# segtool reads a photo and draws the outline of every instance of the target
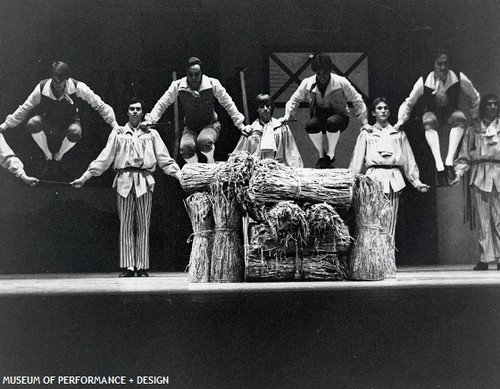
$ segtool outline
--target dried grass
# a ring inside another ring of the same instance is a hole
[[[227,184],[218,183],[211,185],[211,200],[215,225],[215,232],[211,260],[210,282],[239,282],[243,281],[244,271],[244,263],[240,233],[241,214],[238,209],[238,203],[234,189],[227,186]]]
[[[212,206],[208,194],[203,192],[197,192],[185,199],[184,203],[192,224],[193,233],[188,241],[192,240],[192,245],[188,269],[188,275],[189,282],[195,283],[200,282],[209,282],[210,278],[210,265],[214,231],[214,222],[212,212]]]
[[[352,203],[354,178],[348,169],[309,169],[305,168],[294,169],[273,160],[261,160],[256,163],[254,171],[249,183],[248,196],[250,201],[264,203],[275,202],[285,200],[292,200],[312,202],[325,202],[339,208],[346,209],[350,207]]]
[[[389,270],[395,262],[395,252],[389,232],[390,219],[392,210],[389,200],[384,195],[381,183],[380,183],[360,174],[356,179],[353,204],[356,215],[356,237],[351,254],[349,269],[349,278],[357,280],[380,280],[385,278],[390,274]]]
[[[311,256],[305,255],[302,260],[302,276],[304,280],[313,281],[311,280],[326,281],[338,281],[346,279],[348,274],[348,267],[346,257],[345,255],[334,253],[323,253],[321,254],[316,254]]]
[[[331,253],[348,251],[353,240],[349,232],[349,228],[331,205],[323,203],[311,204],[305,206],[306,217],[309,224],[310,235],[309,242],[309,248],[313,248],[315,252],[326,252]]]

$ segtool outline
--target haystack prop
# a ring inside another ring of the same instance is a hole
[[[287,250],[283,247],[282,243],[277,241],[270,227],[267,223],[251,223],[249,227],[249,243],[246,249],[245,270],[245,281],[293,281],[295,276],[296,266],[296,249],[294,245],[290,246]]]
[[[345,252],[349,250],[352,239],[349,233],[349,228],[332,206],[325,203],[310,204],[305,207],[306,216],[310,229],[310,233],[309,246],[316,252]]]
[[[353,203],[356,216],[356,237],[351,254],[349,268],[349,278],[356,280],[381,280],[389,276],[395,262],[395,252],[389,232],[391,213],[391,206],[389,200],[385,197],[380,183],[360,174],[356,179]]]
[[[227,161],[213,164],[197,163],[185,164],[182,169],[181,185],[184,191],[188,192],[203,191],[210,191],[210,186],[218,182],[227,183],[234,187],[239,197],[240,191],[247,188],[251,176],[253,171],[256,159],[247,152],[239,152],[231,154]]]
[[[225,184],[219,182],[211,186],[211,199],[213,214],[215,225],[215,230],[211,260],[210,278],[210,282],[239,282],[243,281],[244,273],[244,261],[240,236],[241,232],[241,214],[238,208],[238,203],[234,189]]]
[[[347,255],[344,253],[312,253],[309,255],[304,255],[302,262],[302,276],[304,280],[313,281],[340,281],[346,279],[348,276],[348,272]]]
[[[314,169],[302,168],[294,169],[273,160],[260,160],[255,166],[254,173],[249,183],[248,194],[250,200],[262,203],[275,202],[285,200],[294,200],[308,202],[325,202],[336,207],[343,209],[349,208],[352,202],[354,177],[348,169]]]
[[[198,191],[209,191],[211,183],[214,183],[218,172],[220,168],[220,164],[191,163],[183,165],[180,183],[184,191],[189,192],[187,193]]]
[[[265,216],[267,223],[253,224],[250,228],[250,241],[246,257],[246,280],[272,281],[300,279],[302,266],[301,257],[309,237],[309,228],[304,211],[296,204],[290,201],[282,201],[273,206]]]
[[[193,232],[188,242],[192,240],[192,246],[188,268],[189,273],[188,280],[193,283],[210,281],[210,265],[213,245],[214,223],[212,212],[212,205],[208,194],[204,192],[196,192],[185,199],[184,203],[192,224]]]
[[[305,206],[306,216],[309,224],[310,234],[308,249],[304,252],[302,272],[304,280],[320,280],[329,281],[346,279],[348,274],[347,253],[350,247],[352,241],[348,227],[331,205],[323,203],[309,205]]]

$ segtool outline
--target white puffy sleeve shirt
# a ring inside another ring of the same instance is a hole
[[[0,162],[1,166],[7,169],[16,176],[18,177],[24,173],[24,168],[23,164],[19,158],[15,156],[14,152],[7,143],[3,135],[0,133]]]
[[[366,173],[367,176],[382,183],[383,187],[384,193],[390,193],[391,187],[394,192],[402,190],[405,186],[403,173],[411,184],[415,187],[421,184],[419,177],[419,170],[405,132],[398,131],[389,125],[383,129],[377,125],[374,125],[372,133],[363,130],[359,135],[357,139],[349,169],[355,174],[359,174],[365,166],[367,168]],[[386,166],[384,169],[376,166]]]
[[[155,180],[150,173],[154,171],[157,164],[168,175],[173,175],[180,170],[175,160],[171,158],[167,148],[156,130],[144,131],[140,129],[134,130],[127,123],[124,127],[124,133],[119,133],[114,129],[108,137],[107,144],[100,154],[89,166],[83,177],[86,180],[93,176],[99,176],[112,165],[117,172],[113,186],[122,197],[127,197],[133,187],[138,198],[149,190],[153,192]]]
[[[461,149],[457,158],[454,163],[454,168],[457,175],[462,176],[470,169],[470,185],[474,185],[481,190],[486,192],[490,192],[495,188],[500,191],[500,141],[497,140],[500,138],[500,123],[498,119],[489,125],[490,129],[496,129],[496,137],[486,136],[488,127],[481,121],[481,128],[478,132],[472,127],[468,128],[464,136]],[[491,139],[496,138],[496,142]]]

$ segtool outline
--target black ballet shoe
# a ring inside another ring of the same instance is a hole
[[[127,269],[125,270],[121,273],[120,272],[119,277],[134,277],[135,275],[134,271],[132,270]]]
[[[149,275],[146,270],[142,269],[138,269],[140,270],[137,270],[137,277],[149,277]]]
[[[481,271],[488,270],[488,263],[484,262],[478,262],[473,268],[473,270],[477,271]]]

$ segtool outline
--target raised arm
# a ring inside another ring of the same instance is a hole
[[[343,78],[341,80],[342,89],[347,100],[347,101],[352,103],[353,105],[355,115],[360,121],[362,125],[362,129],[368,129],[368,124],[367,111],[366,106],[361,96],[347,79]]]
[[[99,155],[95,160],[91,162],[88,168],[81,177],[71,182],[71,185],[77,188],[83,186],[85,182],[89,179],[94,176],[99,176],[110,167],[113,162],[115,158],[116,144],[116,138],[118,134],[118,129],[114,128],[111,132],[108,138],[106,145]]]
[[[76,87],[76,95],[80,98],[85,101],[94,109],[98,112],[107,124],[114,128],[118,126],[113,108],[107,104],[83,82],[78,81]]]
[[[12,114],[7,116],[5,122],[0,125],[0,132],[6,130],[7,128],[11,128],[15,127],[24,120],[26,119],[30,111],[38,105],[40,104],[41,98],[41,90],[38,84],[24,103],[16,109],[16,111]]]
[[[218,80],[212,78],[213,89],[214,95],[230,116],[235,126],[241,131],[244,127],[244,115],[239,112],[234,102],[225,89]]]
[[[410,94],[401,105],[398,112],[398,121],[394,127],[397,129],[405,123],[406,123],[410,116],[411,112],[418,100],[423,94],[424,90],[424,82],[423,77],[420,77],[414,85],[412,90]]]
[[[292,117],[299,106],[301,102],[305,100],[307,96],[307,79],[304,79],[285,105],[285,113],[283,117],[284,120],[287,121]]]
[[[158,101],[153,108],[151,112],[145,115],[145,121],[150,124],[154,124],[158,122],[168,107],[174,102],[178,95],[179,88],[179,84],[180,80],[172,82],[167,90]]]
[[[469,101],[470,114],[472,119],[479,119],[479,113],[480,95],[474,87],[471,81],[462,73],[460,73],[460,78],[461,88],[464,94],[468,97]]]

